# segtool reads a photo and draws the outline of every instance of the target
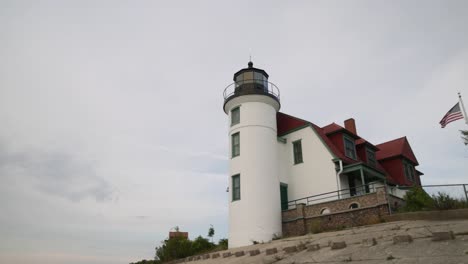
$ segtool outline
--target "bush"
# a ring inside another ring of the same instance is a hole
[[[194,254],[198,254],[207,252],[215,248],[215,244],[212,243],[207,239],[200,236],[198,236],[192,243],[192,252],[193,250]]]
[[[413,187],[406,193],[403,199],[407,202],[406,203],[401,209],[401,211],[406,212],[420,211],[433,210],[435,206],[434,204],[434,200],[420,187]]]
[[[432,195],[432,197],[428,194],[420,187],[414,187],[406,193],[405,198],[406,203],[400,210],[403,212],[426,211],[429,210],[448,210],[455,209],[468,208],[468,203],[464,199],[460,199],[454,198],[447,194],[440,191],[437,195]]]
[[[217,249],[220,250],[224,250],[228,249],[228,239],[220,239],[218,243],[218,245]]]
[[[161,247],[156,247],[156,258],[163,262],[169,261],[190,256],[193,255],[192,243],[189,239],[182,237],[174,237],[176,238],[166,239]]]
[[[464,208],[468,208],[468,203],[463,199],[459,199],[450,197],[448,194],[439,192],[438,195],[433,195],[432,198],[434,201],[434,205],[435,209],[440,210],[460,209]]]
[[[199,236],[193,241],[183,237],[177,237],[165,240],[161,246],[156,248],[156,259],[162,262],[165,262],[178,259],[209,252],[219,248],[213,243],[209,242],[209,240],[200,236]],[[227,249],[227,238],[226,240],[226,247]],[[219,250],[225,249],[223,248]]]
[[[141,261],[129,263],[132,264],[159,264],[162,262],[155,260],[141,260]]]

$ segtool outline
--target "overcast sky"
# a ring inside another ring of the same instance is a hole
[[[448,183],[468,183],[468,148],[462,144],[458,130],[468,127],[460,120],[441,129],[438,123],[443,116],[458,100],[457,91],[462,92],[468,104],[468,1],[149,1],[0,1],[0,263],[92,263],[127,263],[154,256],[154,249],[175,225],[192,236],[206,235],[211,223],[216,229],[215,241],[227,236],[227,119],[222,109],[222,90],[232,82],[233,73],[246,66],[251,54],[255,66],[266,70],[281,92],[282,112],[306,119],[320,126],[355,117],[359,134],[376,144],[406,135],[420,163],[423,184]]]

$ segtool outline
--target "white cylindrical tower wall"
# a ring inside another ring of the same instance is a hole
[[[240,137],[240,155],[230,159],[229,190],[229,248],[251,245],[253,241],[262,242],[271,241],[274,236],[280,236],[282,232],[280,194],[279,170],[278,166],[276,114],[279,108],[279,102],[269,96],[261,95],[244,95],[232,99],[226,103],[225,110],[229,116],[229,154],[231,158],[232,147],[231,136],[239,131]],[[232,175],[240,175],[240,200],[232,201],[233,188]],[[240,122],[231,127],[231,110],[238,106],[240,110]]]

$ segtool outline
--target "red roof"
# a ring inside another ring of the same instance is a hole
[[[326,135],[323,128],[321,128],[316,125],[312,123],[292,116],[279,112],[277,114],[277,131],[278,136],[283,135],[296,129],[302,127],[309,125],[314,129],[324,142],[333,154],[342,160],[346,163],[356,163],[356,161],[347,157],[342,153],[338,149],[331,141]]]
[[[354,134],[343,127],[335,123],[330,124],[321,128],[314,124],[308,121],[292,116],[279,112],[277,114],[277,133],[279,137],[300,128],[308,126],[312,127],[335,157],[341,159],[345,164],[364,163],[358,156],[356,160],[346,157],[331,140],[328,135],[336,132],[341,131],[355,135],[355,145],[367,144],[375,148],[377,161],[398,156],[402,156],[408,159],[417,165],[419,165],[415,156],[411,149],[406,137],[397,139],[377,145],[374,145],[366,140]],[[375,168],[385,174],[388,175],[388,174],[378,161]]]
[[[307,125],[309,122],[280,112],[278,112],[277,115],[277,132],[278,136],[284,135],[285,134],[300,127]]]
[[[412,150],[406,137],[396,139],[377,145],[380,150],[376,152],[376,156],[377,160],[382,160],[394,157],[402,156],[412,161],[415,165],[419,165],[419,164]]]
[[[335,123],[332,123],[322,128],[324,133],[327,134],[328,134],[344,129],[344,128],[340,126]]]
[[[360,138],[355,141],[356,146],[363,144],[365,144],[369,145],[375,149],[376,150],[378,150],[378,148],[374,145],[368,141],[362,138]]]

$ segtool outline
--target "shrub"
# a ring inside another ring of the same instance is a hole
[[[468,203],[464,200],[450,197],[448,194],[439,191],[437,195],[433,195],[432,198],[434,202],[435,209],[440,210],[446,210],[455,209],[468,208]]]
[[[420,211],[431,210],[435,208],[434,200],[420,187],[413,187],[405,194],[404,199],[406,203],[401,209],[401,211],[406,212]]]
[[[221,239],[219,240],[217,249],[221,250],[225,250],[228,249],[228,239],[224,238],[225,239]]]
[[[400,210],[403,212],[426,211],[427,210],[448,210],[455,209],[468,208],[468,203],[463,199],[459,199],[451,197],[450,195],[439,191],[437,195],[432,195],[432,197],[428,194],[420,187],[414,187],[408,191],[405,196],[406,203]]]

